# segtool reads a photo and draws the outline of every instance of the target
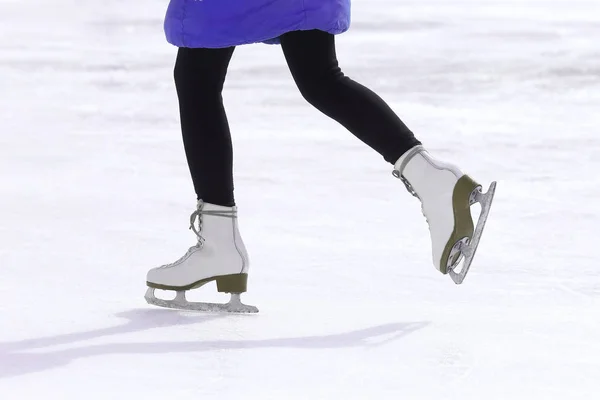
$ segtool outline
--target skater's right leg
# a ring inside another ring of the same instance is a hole
[[[205,202],[230,207],[234,205],[232,166],[232,141],[228,122],[223,104],[222,91],[229,63],[234,51],[234,47],[221,49],[179,48],[174,73],[175,81],[179,102],[181,127],[187,160],[197,197]]]

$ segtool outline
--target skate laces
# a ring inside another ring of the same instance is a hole
[[[412,186],[405,177],[401,175],[399,179],[402,181],[406,188],[409,193],[420,200],[420,199],[416,192]]]
[[[204,203],[198,205],[198,209],[191,214],[190,219],[190,229],[195,233],[198,239],[198,245],[191,248],[200,247],[204,246],[205,239],[202,235],[202,223],[203,221],[202,216],[204,215],[224,217],[231,218],[237,218],[237,210],[221,210],[223,211],[215,210],[203,210]],[[198,228],[196,228],[196,221],[198,221]]]
[[[161,266],[160,268],[168,268],[173,267],[179,264],[186,259],[195,251],[200,247],[196,245],[191,247],[190,247],[184,255],[174,262],[172,263]]]
[[[203,210],[204,203],[199,202],[198,207],[190,216],[190,225],[189,229],[191,229],[197,237],[198,241],[196,245],[190,247],[184,255],[174,262],[163,266],[160,268],[168,268],[179,264],[190,256],[194,252],[200,249],[202,249],[206,240],[202,235],[202,224],[203,220],[201,216],[206,215],[233,218],[237,218],[237,211],[233,210],[229,211],[225,210],[221,211],[215,210]],[[196,229],[196,222],[198,226]]]
[[[421,211],[426,220],[429,226],[429,221],[424,209],[423,201],[420,198],[410,183],[403,175],[401,175],[399,171],[395,170],[394,169],[393,174],[394,176],[402,181],[406,188],[409,193],[421,201]]]

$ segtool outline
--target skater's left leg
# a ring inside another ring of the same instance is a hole
[[[434,159],[421,145],[411,132],[382,99],[370,90],[346,77],[339,68],[336,56],[334,36],[325,32],[315,30],[290,32],[282,36],[281,44],[291,72],[303,96],[313,105],[325,114],[338,121],[360,139],[381,154],[387,162],[394,164],[394,175],[402,180],[410,192],[421,200],[423,213],[429,223],[434,267],[443,273],[450,273],[455,282],[460,283],[467,271],[476,249],[489,209],[495,187],[494,182],[488,195],[481,194],[481,186],[454,165]],[[482,212],[476,229],[469,209],[474,202],[482,203]],[[452,271],[460,262],[462,254],[466,256],[462,272],[457,274]]]
[[[345,76],[339,67],[336,55],[334,36],[322,31],[313,30],[309,31],[297,31],[286,33],[281,38],[281,45],[292,75],[300,91],[306,100],[322,112],[340,123],[358,138],[383,156],[386,161],[393,164],[406,152],[420,143],[413,134],[381,97],[369,89]]]

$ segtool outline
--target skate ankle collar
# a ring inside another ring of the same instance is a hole
[[[228,207],[210,203],[204,202],[199,199],[195,213],[202,215],[206,215],[226,217],[233,218],[237,217],[237,207],[235,206]]]
[[[406,152],[400,157],[394,165],[394,169],[392,173],[396,178],[400,178],[405,168],[408,163],[415,155],[424,151],[424,147],[421,145],[417,145]]]

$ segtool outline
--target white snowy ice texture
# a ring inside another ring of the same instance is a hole
[[[252,260],[249,291],[243,300],[262,309],[260,315],[210,315],[153,308],[144,303],[145,275],[148,268],[177,259],[195,240],[186,223],[196,203],[181,143],[172,71],[176,49],[165,42],[161,26],[167,0],[0,0],[0,399],[74,399],[461,399],[595,399],[600,391],[600,137],[600,0],[353,0],[353,29],[338,38],[338,53],[344,73],[380,93],[436,157],[456,163],[486,186],[497,179],[499,189],[471,273],[460,287],[432,267],[427,226],[418,203],[391,174],[391,165],[337,124],[310,107],[297,92],[278,46],[254,45],[236,50],[224,95],[235,143],[236,199],[240,209],[240,226]],[[211,285],[190,295],[192,300],[224,300]]]

